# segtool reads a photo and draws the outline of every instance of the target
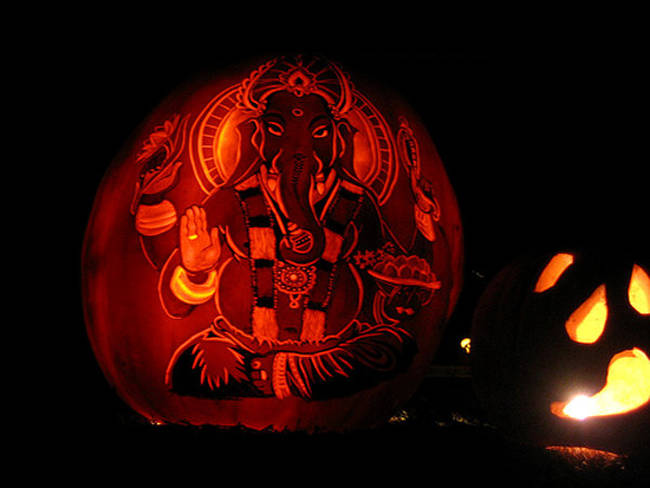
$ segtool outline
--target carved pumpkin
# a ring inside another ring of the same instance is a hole
[[[552,253],[523,258],[507,267],[496,276],[482,296],[475,312],[472,334],[472,368],[477,393],[493,420],[509,433],[539,444],[589,447],[614,451],[634,451],[648,446],[650,427],[650,269],[647,260],[631,259],[600,251]]]
[[[131,407],[151,421],[283,429],[346,429],[371,425],[384,419],[414,392],[434,353],[461,288],[462,236],[456,200],[434,145],[414,113],[394,95],[376,88],[357,85],[338,65],[324,59],[300,57],[280,57],[204,80],[169,97],[151,116],[108,170],[97,194],[85,238],[83,261],[83,289],[88,333],[94,352],[110,384]]]

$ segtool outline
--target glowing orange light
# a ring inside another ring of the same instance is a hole
[[[585,344],[590,344],[596,342],[603,332],[608,314],[608,309],[606,299],[606,290],[605,285],[600,285],[584,303],[574,311],[565,324],[565,328],[569,336],[573,341]]]
[[[584,395],[578,395],[568,402],[552,402],[551,411],[555,416],[582,420],[590,417],[614,415],[625,413],[638,408],[650,402],[650,361],[645,353],[636,347],[616,354],[610,362],[605,387],[591,397]]]
[[[536,284],[534,291],[540,293],[549,289],[555,285],[557,281],[564,272],[574,261],[573,255],[564,253],[559,253],[552,258],[541,273]]]
[[[463,338],[460,342],[460,347],[468,354],[470,354],[471,350],[471,339],[469,338]]]
[[[575,465],[584,465],[588,463],[597,463],[600,470],[604,464],[606,466],[612,463],[617,463],[625,460],[626,456],[618,453],[598,449],[576,446],[570,446],[552,445],[544,447],[547,451],[555,453],[570,461]]]
[[[578,395],[571,400],[563,409],[563,413],[570,417],[580,420],[582,420],[594,414],[593,413],[595,401],[591,398],[585,395]]]
[[[173,272],[169,287],[176,297],[185,303],[193,305],[198,305],[206,302],[212,298],[217,288],[217,272],[213,270],[208,276],[204,283],[198,284],[191,281],[182,267],[178,266]]]
[[[638,265],[634,265],[628,290],[628,296],[630,304],[640,313],[644,315],[650,314],[650,278],[646,272]]]

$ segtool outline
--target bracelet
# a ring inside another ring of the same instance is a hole
[[[208,275],[206,280],[202,283],[198,284],[191,281],[186,271],[180,266],[176,266],[173,272],[170,282],[170,289],[177,298],[185,303],[192,305],[198,305],[207,302],[215,293],[217,286],[217,274],[216,270],[211,271]]]

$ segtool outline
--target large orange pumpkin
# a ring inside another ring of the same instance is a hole
[[[110,384],[133,409],[152,421],[282,429],[339,430],[372,425],[382,420],[414,392],[435,351],[461,288],[462,234],[457,202],[433,143],[416,115],[395,95],[374,87],[357,85],[337,64],[316,57],[278,57],[198,81],[173,94],[156,109],[108,170],[98,191],[86,233],[83,257],[83,292],[88,334],[97,359]]]

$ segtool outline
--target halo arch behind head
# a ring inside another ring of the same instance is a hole
[[[264,102],[273,94],[284,89],[298,93],[314,93],[324,98],[330,108],[334,119],[344,117],[356,130],[353,140],[353,166],[356,178],[374,193],[380,205],[388,199],[397,179],[396,154],[393,136],[384,118],[376,107],[348,81],[348,77],[337,66],[328,72],[341,73],[324,78],[320,85],[304,77],[305,65],[287,64],[281,70],[277,60],[271,60],[252,72],[249,77],[219,93],[207,104],[193,123],[190,133],[190,158],[197,182],[207,195],[219,189],[231,180],[237,169],[240,174],[247,174],[250,167],[258,161],[241,161],[241,137],[237,127],[248,119],[255,119],[263,113]],[[349,90],[348,96],[336,96],[336,82],[342,91]],[[317,74],[328,74],[327,70],[323,68]],[[320,60],[331,67],[335,64]]]

